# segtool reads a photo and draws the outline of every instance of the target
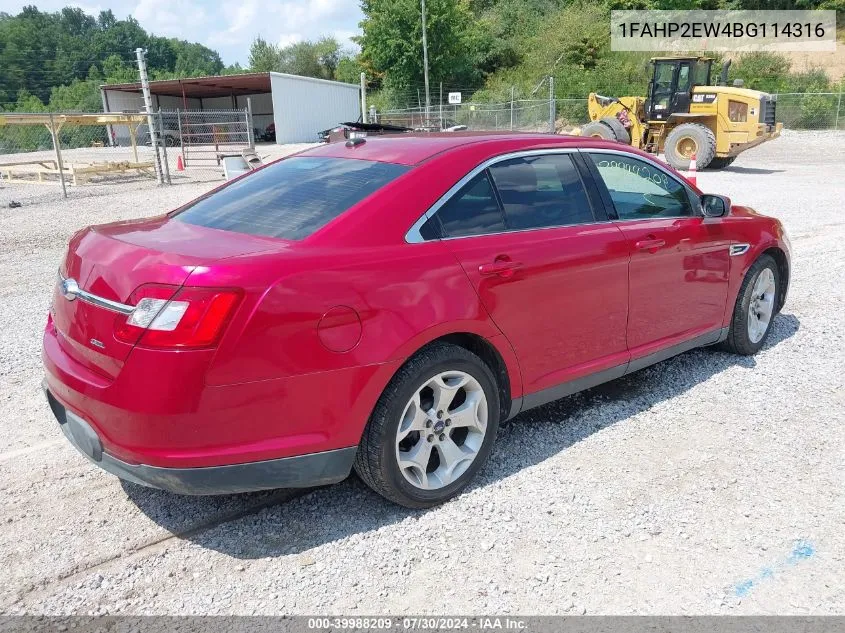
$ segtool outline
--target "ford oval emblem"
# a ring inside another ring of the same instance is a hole
[[[61,290],[63,295],[68,301],[72,301],[76,299],[78,295],[79,289],[78,283],[73,279],[66,279],[61,282]]]

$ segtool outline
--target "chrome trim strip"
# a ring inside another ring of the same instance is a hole
[[[519,233],[533,231],[543,231],[561,228],[576,227],[588,227],[608,225],[612,224],[616,220],[599,220],[597,221],[559,225],[552,225],[526,228],[522,229],[510,229],[493,233],[476,234],[459,236],[443,237],[438,241],[449,241],[483,237],[497,235]]]
[[[547,149],[523,150],[494,157],[483,162],[470,171],[437,200],[409,229],[405,236],[406,243],[421,243],[425,242],[420,233],[421,226],[429,219],[453,196],[466,184],[477,175],[492,165],[507,160],[529,156],[556,154],[569,154],[578,152],[578,148],[551,148]],[[458,236],[451,238],[441,238],[444,239],[464,239],[468,237],[480,237],[477,235],[471,236]]]
[[[657,162],[641,155],[623,151],[603,148],[574,148],[566,147],[517,151],[491,158],[477,166],[462,178],[436,201],[410,228],[405,236],[406,243],[421,243],[425,242],[420,233],[421,226],[429,219],[453,196],[476,175],[492,165],[502,161],[520,157],[552,154],[589,153],[611,154],[640,160],[657,169],[672,179],[683,187],[691,197],[697,197],[688,184],[683,181],[676,175]],[[602,224],[610,222],[640,221],[635,219],[617,219],[598,222],[595,224]],[[479,235],[465,236],[445,237],[440,240],[464,239],[471,237],[480,237]],[[673,216],[678,218],[695,217],[700,217],[700,211],[698,215],[688,216]],[[556,227],[539,227],[525,230],[538,230]],[[515,232],[510,230],[486,235]]]
[[[749,243],[730,244],[729,251],[730,256],[739,256],[745,254],[751,248]]]
[[[134,311],[135,307],[118,302],[103,298],[83,290],[79,286],[77,281],[71,278],[64,278],[59,272],[59,282],[62,294],[69,302],[78,299],[89,304],[97,306],[120,314],[129,315]]]

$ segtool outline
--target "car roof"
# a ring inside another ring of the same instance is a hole
[[[364,141],[351,147],[342,142],[330,143],[304,152],[305,155],[344,158],[351,158],[409,165],[416,165],[436,155],[469,145],[493,141],[521,141],[528,145],[580,146],[585,144],[585,137],[580,137],[537,133],[487,132],[446,132],[444,133],[410,134],[401,134],[366,137]]]

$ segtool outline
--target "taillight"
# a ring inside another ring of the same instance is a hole
[[[179,287],[149,283],[140,287],[133,292],[129,301],[135,308],[131,314],[118,316],[115,329],[115,337],[123,342],[157,348],[194,348],[211,347],[218,342],[241,297],[241,291],[234,289],[204,288],[198,287]]]

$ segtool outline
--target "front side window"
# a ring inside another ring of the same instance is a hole
[[[484,171],[473,178],[456,194],[447,201],[437,212],[435,219],[439,219],[442,229],[446,236],[451,237],[478,235],[502,232],[505,228],[503,216],[486,171]],[[427,229],[425,225],[422,233],[425,238]]]
[[[503,205],[508,229],[519,230],[590,223],[594,220],[584,186],[571,156],[566,154],[549,154],[547,155],[516,158],[494,164],[489,169]]]
[[[590,153],[589,157],[594,163],[608,190],[619,220],[629,220],[692,216],[693,210],[686,188],[679,182],[658,168],[642,160],[632,157],[615,154]]]
[[[304,239],[350,208],[407,171],[409,167],[395,164],[353,159],[299,156],[286,159],[270,165],[203,197],[173,216],[176,220],[205,227],[292,240]]]

